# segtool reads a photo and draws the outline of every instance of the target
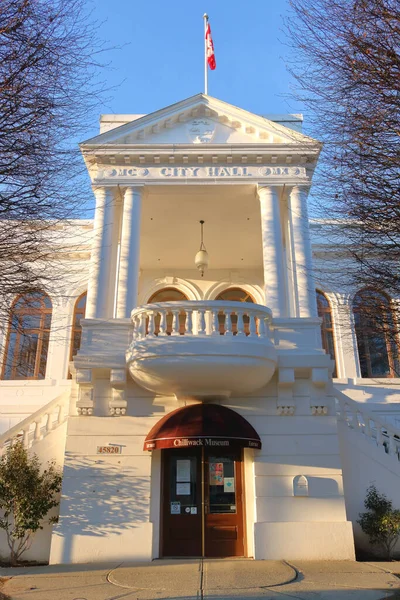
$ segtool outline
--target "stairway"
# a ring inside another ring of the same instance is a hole
[[[394,508],[400,508],[400,430],[382,421],[376,416],[369,412],[365,405],[352,400],[342,393],[336,390],[334,392],[337,402],[338,429],[347,516],[353,523],[356,543],[359,548],[368,549],[368,543],[357,522],[360,513],[365,511],[364,502],[367,488],[371,485],[375,485],[378,491],[385,494],[393,502]]]
[[[46,459],[46,452],[45,447],[49,445],[43,442],[50,437],[55,437],[50,435],[57,430],[57,445],[62,445],[62,457],[64,450],[65,431],[62,437],[60,429],[65,424],[68,416],[71,392],[68,390],[63,393],[52,400],[47,404],[13,427],[0,436],[0,454],[4,453],[6,449],[13,441],[17,440],[21,441],[26,449],[36,452],[40,449],[40,453]],[[55,457],[47,454],[47,460],[56,459]]]

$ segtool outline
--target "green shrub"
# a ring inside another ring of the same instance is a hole
[[[46,469],[42,470],[39,459],[36,455],[30,456],[20,442],[10,445],[0,459],[0,528],[5,531],[10,552],[10,561],[12,565],[16,564],[22,555],[31,545],[33,536],[39,529],[43,529],[44,520],[49,511],[59,504],[58,495],[61,489],[61,475],[53,462],[49,463]],[[53,517],[46,522],[53,523],[57,520]]]
[[[366,499],[365,497],[364,505],[368,512],[360,513],[360,517],[357,522],[368,537],[371,544],[383,548],[388,558],[392,558],[393,552],[400,535],[400,510],[393,509],[392,502],[383,494],[379,493],[373,484],[367,490]]]

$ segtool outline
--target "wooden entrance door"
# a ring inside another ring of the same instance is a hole
[[[205,472],[204,482],[205,498],[204,512],[205,516],[205,557],[244,556],[243,502],[242,469],[241,452],[231,453],[221,450],[217,451],[207,450],[205,454],[204,468]]]
[[[163,450],[162,505],[162,537],[161,544],[163,556],[186,557],[211,557],[244,556],[243,502],[242,467],[241,452],[196,448],[194,449]]]

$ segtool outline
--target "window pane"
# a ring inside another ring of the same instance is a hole
[[[3,375],[5,379],[43,378],[46,364],[48,340],[48,331],[44,336],[44,329],[49,330],[51,325],[51,310],[52,304],[50,299],[45,293],[37,291],[21,297],[15,302],[12,311],[10,326],[9,342]],[[38,352],[41,338],[45,342],[39,358]]]
[[[16,379],[29,378],[34,377],[35,373],[35,366],[38,343],[39,338],[38,334],[24,335],[21,336],[20,349],[18,355],[16,358]]]
[[[171,288],[167,288],[161,290],[157,292],[149,299],[149,303],[156,303],[161,302],[174,301],[187,300],[186,296],[180,291],[176,289]]]
[[[321,334],[322,346],[326,353],[335,361],[335,365],[332,377],[337,377],[335,352],[333,330],[333,324],[330,306],[328,299],[322,293],[317,291],[317,302],[318,316],[322,319],[321,326]]]
[[[39,368],[38,378],[41,379],[45,379],[46,369],[47,358],[48,350],[49,338],[49,334],[50,333],[46,332],[42,334],[42,344],[40,357]]]
[[[82,309],[84,314],[85,311],[87,298],[87,294],[84,294],[78,301],[76,305],[76,309]]]
[[[44,329],[45,329],[49,330],[51,326],[51,321],[52,317],[51,313],[49,313],[44,316]]]
[[[353,306],[355,326],[361,373],[363,377],[389,377],[393,375],[393,366],[396,370],[397,360],[397,350],[395,344],[391,344],[391,339],[395,333],[392,314],[390,308],[390,301],[385,295],[373,290],[364,290],[355,295]]]
[[[188,456],[183,453],[178,456],[172,456],[170,463],[170,502],[180,503],[179,514],[186,514],[190,515],[192,507],[196,507],[197,511],[201,509],[197,505],[197,457],[193,456]]]
[[[210,513],[236,513],[235,471],[235,462],[233,458],[227,457],[210,457],[208,467],[209,499],[209,509]]]
[[[16,343],[17,337],[17,333],[11,333],[9,337],[9,341],[8,345],[7,354],[5,360],[4,379],[12,379],[12,374],[13,362],[15,358]]]
[[[222,292],[217,296],[216,300],[230,301],[245,302],[254,303],[253,299],[246,291],[239,288],[230,288]]]
[[[37,314],[30,314],[20,315],[20,327],[23,333],[27,333],[30,329],[39,329],[41,322],[41,315],[39,311]]]

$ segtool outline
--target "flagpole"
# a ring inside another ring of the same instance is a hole
[[[208,21],[208,16],[206,13],[203,15],[204,21],[204,47],[205,51],[204,62],[204,83],[205,95],[208,95],[208,72],[207,51],[207,41],[206,37]]]

